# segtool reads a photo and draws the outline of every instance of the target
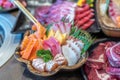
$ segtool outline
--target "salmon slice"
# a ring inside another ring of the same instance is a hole
[[[22,54],[22,58],[27,59],[30,57],[31,53],[32,50],[36,42],[36,39],[30,39],[30,40],[25,50],[23,56]]]
[[[42,24],[37,23],[38,27],[37,25],[37,32],[39,36],[39,38],[43,38],[46,32],[46,28],[41,25]]]
[[[31,54],[29,58],[30,62],[31,61],[36,58],[37,58],[37,54],[36,56],[38,45],[39,47],[39,43],[38,40],[37,40],[31,52]]]
[[[30,34],[29,37],[29,39],[36,39],[36,35],[34,34]]]
[[[38,40],[38,44],[39,44],[37,48],[37,50],[39,50],[43,49],[43,41],[42,40]]]
[[[20,49],[23,50],[25,49],[29,41],[29,40],[28,36],[25,36],[20,46]]]
[[[36,56],[38,50],[39,50],[43,49],[41,45],[40,44],[39,40],[37,40],[31,52],[31,54],[29,58],[30,62],[31,61],[36,58],[37,58],[37,54]]]
[[[34,25],[33,24],[32,29],[33,31],[37,31],[37,27]]]

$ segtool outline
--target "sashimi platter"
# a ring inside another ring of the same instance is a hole
[[[94,14],[93,13],[93,9],[91,8],[92,4],[92,2],[89,4],[83,0],[76,5],[76,3],[67,1],[65,0],[58,0],[57,2],[52,5],[48,7],[47,6],[41,7],[40,8],[39,12],[37,12],[38,8],[37,8],[35,16],[39,21],[42,24],[36,24],[39,26],[33,25],[32,24],[31,30],[26,32],[20,45],[16,50],[15,54],[15,58],[19,61],[25,63],[30,72],[31,72],[34,74],[42,76],[50,76],[56,73],[62,69],[67,70],[73,70],[81,67],[86,61],[88,57],[88,55],[87,51],[93,42],[94,42],[95,38],[92,37],[85,29],[89,28],[94,22],[95,21],[93,18]],[[82,13],[82,15],[77,15],[80,13]],[[85,12],[84,14],[81,12]],[[77,9],[77,13],[76,11]]]

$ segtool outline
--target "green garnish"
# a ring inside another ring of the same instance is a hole
[[[81,54],[84,54],[88,49],[91,45],[95,39],[96,38],[92,38],[92,36],[87,32],[83,30],[79,29],[75,27],[72,27],[72,29],[70,35],[74,37],[75,38],[79,39],[80,40],[84,43],[84,46],[82,50]]]
[[[48,50],[38,50],[37,52],[37,56],[42,58],[45,62],[47,62],[51,60],[52,60],[52,55],[50,51]]]
[[[72,35],[76,38],[79,36],[80,32],[80,30],[78,30]]]

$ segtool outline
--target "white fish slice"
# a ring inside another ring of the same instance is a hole
[[[67,60],[68,62],[68,66],[72,66],[76,64],[78,60],[76,55],[74,51],[67,45],[63,46],[62,45],[62,50],[63,54]]]

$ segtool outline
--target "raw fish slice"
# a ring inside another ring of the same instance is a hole
[[[33,67],[41,72],[45,71],[45,65],[46,65],[44,61],[42,60],[44,59],[38,58],[34,59],[33,58],[32,65]]]
[[[69,32],[70,34],[72,24],[70,23],[64,23],[66,33],[69,35]]]
[[[54,44],[49,40],[45,40],[44,42],[43,40],[43,48],[46,50],[50,50],[51,52],[51,48]]]
[[[45,70],[49,72],[52,71],[54,71],[58,66],[58,65],[55,61],[51,60],[50,61],[46,63]]]
[[[20,49],[23,50],[24,50],[29,42],[29,40],[28,36],[25,36],[20,46]]]
[[[80,48],[77,44],[76,46],[77,43],[72,41],[73,40],[67,40],[67,42],[75,51],[78,57],[78,60],[80,58],[81,48],[81,46]]]
[[[78,60],[78,59],[75,53],[69,46],[70,45],[64,45],[63,47],[62,45],[62,50],[63,54],[67,60],[68,62],[68,66],[72,66],[76,64]]]
[[[53,29],[55,31],[59,30],[59,28],[57,24],[52,24],[54,25],[50,28]]]
[[[67,40],[68,44],[70,42],[74,42],[74,40],[77,44],[78,45],[82,48],[81,49],[84,47],[84,43],[80,40],[76,40],[72,37],[69,37],[69,40]]]
[[[38,46],[39,48],[39,41],[37,40],[31,52],[31,54],[29,58],[30,62],[31,61],[36,58],[37,58],[37,55],[36,54],[39,49]]]
[[[81,50],[84,46],[84,43],[80,40],[75,42],[77,42],[77,43],[81,48]]]
[[[30,40],[25,50],[23,56],[22,54],[22,58],[27,59],[30,57],[31,53],[32,50],[36,42],[36,39],[31,39],[33,40]]]
[[[59,30],[63,33],[65,33],[65,27],[63,23],[64,22],[59,22],[58,24]]]
[[[81,51],[82,48],[78,45],[77,46],[77,42],[71,39],[72,40],[67,40],[67,43],[72,49],[75,53],[77,57],[77,59],[80,59],[80,55]]]
[[[67,64],[67,60],[65,58],[62,54],[58,54],[54,57],[54,61],[58,63],[58,65],[63,65]]]
[[[61,48],[59,43],[55,38],[51,37],[50,36],[49,40],[47,40],[43,41],[43,45],[45,50],[50,50],[51,51],[53,56],[55,57],[57,53],[58,54],[61,53]]]
[[[56,51],[55,55],[59,53],[61,53],[61,48],[60,44],[55,38],[51,37],[50,40],[53,41],[51,42],[55,44],[55,48],[52,48],[53,51]]]

